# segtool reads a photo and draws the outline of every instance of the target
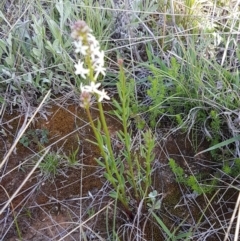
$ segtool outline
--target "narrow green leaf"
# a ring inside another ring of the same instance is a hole
[[[49,28],[55,39],[58,39],[60,42],[62,38],[62,35],[59,27],[56,22],[51,19],[48,17],[47,20],[49,27]]]
[[[63,29],[63,27],[68,17],[69,17],[72,10],[71,5],[71,1],[67,1],[63,2],[63,0],[61,0],[57,3],[56,4],[56,8],[58,11],[60,15],[60,28]]]
[[[114,106],[121,112],[122,112],[122,108],[117,100],[113,99]]]
[[[236,136],[225,141],[219,143],[211,147],[200,152],[195,155],[196,156],[203,153],[214,150],[219,148],[230,144],[236,141],[240,140],[240,135],[239,135],[237,136]]]
[[[7,45],[6,42],[1,39],[0,40],[0,47],[3,51],[4,50],[5,53],[7,53],[7,47],[6,49]]]
[[[110,183],[114,184],[112,183],[117,183],[117,181],[111,174],[105,173],[104,172],[104,176]]]
[[[171,232],[170,231],[159,217],[153,212],[152,213],[152,214],[156,220],[158,224],[162,227],[163,230],[168,236],[170,238],[173,236]]]
[[[189,239],[187,239],[188,241],[191,236],[192,236],[192,232],[190,230],[189,232],[183,233],[180,234],[176,236],[176,239],[183,240],[184,239],[185,241],[187,237]]]
[[[95,158],[96,161],[100,166],[105,168],[105,164],[101,161],[99,160],[103,158]]]
[[[119,198],[118,197],[118,196],[117,192],[113,191],[109,193],[109,196],[115,199]]]
[[[118,114],[118,111],[113,111],[114,113],[120,121],[122,121],[122,117]]]

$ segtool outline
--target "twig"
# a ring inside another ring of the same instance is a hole
[[[231,218],[230,223],[228,227],[227,231],[225,235],[224,241],[227,241],[230,231],[231,228],[237,211],[238,209],[238,219],[235,232],[235,236],[234,241],[236,241],[239,239],[237,238],[239,231],[240,216],[239,212],[240,214],[240,191],[238,197],[236,204]]]
[[[40,104],[28,122],[22,130],[22,131],[18,133],[17,137],[14,142],[7,154],[3,160],[0,165],[0,169],[2,168],[5,163],[8,159],[11,154],[15,148],[21,137],[29,126],[32,121],[36,115],[39,111],[45,101],[49,95],[51,91],[52,90],[49,90]]]
[[[46,154],[47,154],[50,149],[49,146],[44,153],[38,161],[30,172],[24,180],[20,185],[13,195],[11,196],[4,206],[0,211],[0,216],[3,212],[16,196],[19,192],[21,189],[29,179],[31,175],[32,175],[35,170],[39,165],[44,158]]]

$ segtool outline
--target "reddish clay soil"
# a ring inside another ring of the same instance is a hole
[[[137,235],[142,235],[143,240],[154,240],[158,241],[165,240],[159,227],[151,217],[146,223],[147,213],[138,221],[142,230],[136,232],[136,221],[129,220],[122,210],[120,204],[115,209],[115,204],[108,194],[111,188],[103,176],[103,170],[96,165],[95,158],[99,157],[99,151],[97,146],[88,141],[95,141],[84,110],[77,105],[72,104],[56,105],[56,104],[47,109],[49,114],[44,117],[38,116],[29,129],[46,129],[49,133],[48,138],[49,142],[41,146],[32,140],[26,148],[20,142],[0,172],[0,209],[16,190],[26,177],[36,162],[40,158],[39,153],[46,147],[51,147],[50,152],[58,152],[59,156],[68,156],[74,151],[78,149],[76,157],[77,161],[75,165],[67,165],[66,161],[60,163],[56,175],[47,177],[38,168],[30,178],[0,217],[0,240],[19,240],[16,224],[17,223],[23,240],[68,240],[98,240],[106,240],[112,232],[113,225],[123,240],[134,240]],[[153,183],[153,189],[157,190],[162,200],[161,208],[157,213],[171,231],[182,224],[181,232],[186,232],[192,227],[194,232],[208,230],[211,223],[215,223],[215,228],[221,226],[220,221],[224,213],[226,219],[230,218],[236,197],[231,191],[221,195],[217,193],[209,206],[209,201],[212,195],[195,197],[191,192],[175,182],[175,177],[168,165],[169,158],[173,158],[185,170],[187,174],[214,173],[211,167],[211,159],[209,155],[204,155],[193,158],[196,153],[208,147],[208,143],[202,142],[196,150],[185,135],[179,134],[158,139],[156,149],[156,158],[154,162]],[[2,119],[2,134],[0,140],[0,155],[2,159],[11,146],[18,131],[22,125],[25,118],[14,113],[12,115],[5,113]],[[108,125],[113,141],[116,139],[116,131],[121,130],[121,125],[115,118],[108,115],[107,119]],[[223,233],[223,229],[218,232],[212,232],[206,240],[221,240]],[[169,131],[168,123],[163,124],[160,129],[163,135]],[[92,109],[93,120],[98,117],[97,111]],[[201,223],[198,228],[194,226],[199,219]],[[106,208],[98,214],[96,213],[102,208]],[[110,106],[105,106],[106,110],[110,110]],[[200,240],[197,236],[191,240]],[[135,207],[137,213],[140,207]],[[208,207],[203,215],[203,210]]]

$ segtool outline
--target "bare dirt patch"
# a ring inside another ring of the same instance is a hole
[[[31,140],[27,147],[20,143],[1,171],[0,207],[2,207],[23,181],[40,156],[40,152],[49,145],[51,152],[57,154],[59,162],[55,176],[45,175],[41,169],[37,169],[8,207],[0,217],[0,234],[1,240],[17,240],[19,235],[16,228],[16,221],[23,240],[72,240],[106,240],[110,240],[115,224],[115,231],[120,234],[123,240],[136,240],[137,235],[141,236],[143,240],[166,240],[157,222],[146,213],[140,216],[140,220],[129,220],[121,209],[121,205],[115,206],[108,194],[111,189],[102,175],[102,170],[96,164],[95,158],[99,157],[98,147],[87,140],[95,141],[83,109],[73,104],[58,105],[54,104],[48,109],[49,115],[45,118],[39,116],[29,129],[42,130],[48,130],[48,142],[40,145],[37,141]],[[185,135],[179,134],[162,138],[158,143],[156,149],[156,159],[154,163],[153,182],[153,190],[157,190],[162,201],[160,210],[155,211],[171,231],[181,226],[179,231],[184,232],[190,231],[197,233],[207,230],[214,221],[216,229],[221,227],[220,231],[209,232],[209,236],[205,235],[208,240],[221,240],[224,234],[220,216],[224,214],[230,218],[236,196],[230,190],[222,196],[220,192],[216,194],[198,196],[182,186],[176,183],[175,178],[168,165],[169,158],[174,158],[179,165],[189,174],[208,173],[214,173],[209,164],[211,160],[210,155],[205,155],[197,158],[193,158],[197,152],[207,147],[207,143],[203,142],[194,148],[192,144]],[[2,128],[5,134],[1,136],[0,143],[2,147],[0,152],[2,160],[8,150],[25,118],[14,113],[10,115],[4,114],[2,121]],[[117,131],[121,129],[120,123],[110,115],[107,119],[113,142]],[[70,155],[76,150],[76,163],[70,165],[65,158]],[[93,108],[92,113],[94,118],[97,118],[98,114]],[[221,200],[225,200],[225,207],[221,207]],[[141,211],[139,207],[135,207],[136,213]],[[192,240],[200,240],[197,236]],[[106,106],[107,111],[112,107]],[[211,195],[215,195],[212,201]]]

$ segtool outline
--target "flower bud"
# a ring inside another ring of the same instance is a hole
[[[75,22],[71,27],[72,31],[71,36],[73,39],[77,39],[76,40],[85,35],[86,37],[87,33],[88,33],[92,31],[88,26],[85,21],[81,20],[79,20]]]
[[[81,91],[80,100],[80,106],[83,108],[88,108],[91,104],[91,100],[92,94],[87,91],[83,91],[82,93]]]

